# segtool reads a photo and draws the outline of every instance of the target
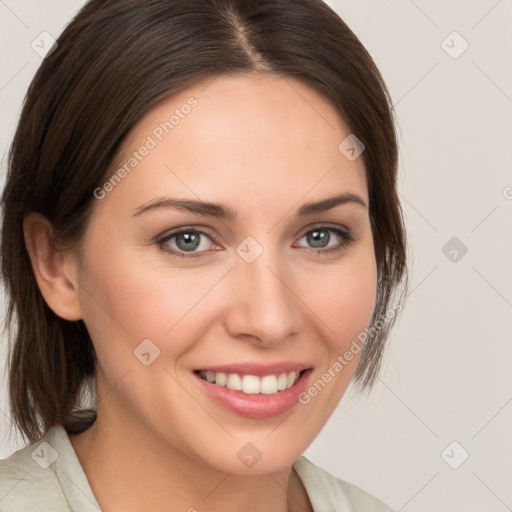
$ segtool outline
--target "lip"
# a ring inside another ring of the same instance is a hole
[[[290,361],[278,362],[270,364],[244,363],[225,365],[208,366],[197,368],[193,371],[197,372],[201,370],[208,371],[226,373],[226,374],[233,373],[244,375],[252,375],[260,377],[268,375],[284,373],[289,373],[292,371],[300,372],[311,368],[311,365],[303,363]]]
[[[200,386],[202,391],[217,404],[229,411],[241,416],[256,419],[270,418],[286,413],[299,403],[298,397],[307,387],[309,379],[313,369],[307,365],[305,369],[296,363],[290,371],[300,367],[302,372],[295,384],[290,388],[271,395],[261,394],[248,394],[211,383],[201,378],[196,371],[192,374]],[[288,368],[288,366],[278,365],[254,365],[216,366],[202,369],[206,371],[217,371],[227,373],[241,373],[245,375],[255,375],[259,376],[277,373],[288,372],[280,368]],[[250,373],[247,368],[261,373]],[[239,371],[234,371],[235,367]]]

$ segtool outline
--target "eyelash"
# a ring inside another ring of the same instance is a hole
[[[309,248],[308,252],[312,252],[324,256],[339,252],[347,248],[356,239],[353,234],[349,231],[342,230],[336,227],[325,225],[320,225],[314,227],[303,234],[299,239],[315,231],[328,231],[335,234],[341,238],[339,246],[323,250],[319,249]],[[209,233],[201,229],[194,227],[183,227],[171,232],[156,241],[162,250],[178,258],[195,258],[202,257],[206,251],[191,253],[180,252],[174,249],[170,250],[168,249],[167,242],[178,235],[185,233],[198,233],[206,236],[216,243],[215,241]]]

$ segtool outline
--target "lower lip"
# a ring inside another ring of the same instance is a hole
[[[290,388],[270,395],[264,394],[248,394],[211,383],[194,374],[202,388],[209,396],[229,410],[243,416],[251,418],[266,418],[280,415],[288,411],[297,404],[299,395],[306,389],[309,376],[312,370],[308,369],[302,373],[296,383]]]

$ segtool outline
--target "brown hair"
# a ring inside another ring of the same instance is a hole
[[[396,317],[387,315],[399,283],[407,281],[405,231],[396,186],[398,152],[392,102],[379,70],[360,41],[334,11],[319,0],[92,0],[76,15],[57,40],[58,46],[44,59],[28,90],[8,158],[8,175],[2,199],[3,214],[1,268],[9,302],[6,325],[9,336],[9,399],[16,428],[31,442],[35,442],[55,424],[62,424],[70,434],[84,431],[95,419],[94,409],[80,410],[85,388],[94,379],[96,355],[84,321],[64,321],[49,308],[38,288],[24,241],[22,223],[27,212],[38,211],[52,223],[55,247],[79,247],[95,202],[93,192],[109,175],[123,141],[138,120],[162,99],[204,79],[224,74],[263,71],[298,79],[329,99],[350,129],[365,144],[364,159],[369,192],[369,211],[378,270],[377,301],[371,325],[380,320],[379,328],[370,328],[354,378],[361,389],[370,389],[378,375],[385,341]]]

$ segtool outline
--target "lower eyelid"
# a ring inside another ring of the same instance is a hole
[[[318,252],[318,253],[323,252],[335,251],[335,250],[344,248],[357,239],[354,236],[350,231],[332,227],[326,226],[324,227],[320,226],[311,229],[306,232],[301,236],[297,239],[299,240],[303,238],[313,231],[325,231],[336,234],[334,235],[340,239],[339,245],[333,247],[323,248],[305,247],[306,249]]]
[[[171,240],[184,233],[193,232],[199,234],[208,238],[214,245],[218,245],[211,235],[201,230],[189,228],[190,229],[183,229],[179,231],[173,232],[157,239],[158,244],[162,246],[166,245]],[[166,250],[172,253],[181,255],[182,254],[188,255],[201,254],[207,253],[209,251],[203,251],[187,253],[186,251],[182,251],[172,248],[172,250]]]
[[[334,234],[342,240],[337,246],[325,248],[301,247],[309,251],[314,251],[317,253],[328,253],[332,251],[341,250],[345,248],[357,239],[353,235],[349,230],[344,230],[337,227],[325,226],[316,226],[303,233],[297,240],[300,240],[313,231],[326,231]],[[209,233],[195,228],[188,228],[170,233],[158,239],[157,241],[164,251],[181,258],[195,258],[203,256],[212,251],[213,250],[208,250],[196,252],[188,252],[177,249],[168,249],[164,248],[170,240],[183,233],[194,232],[202,235],[210,239],[213,245],[219,245]]]

